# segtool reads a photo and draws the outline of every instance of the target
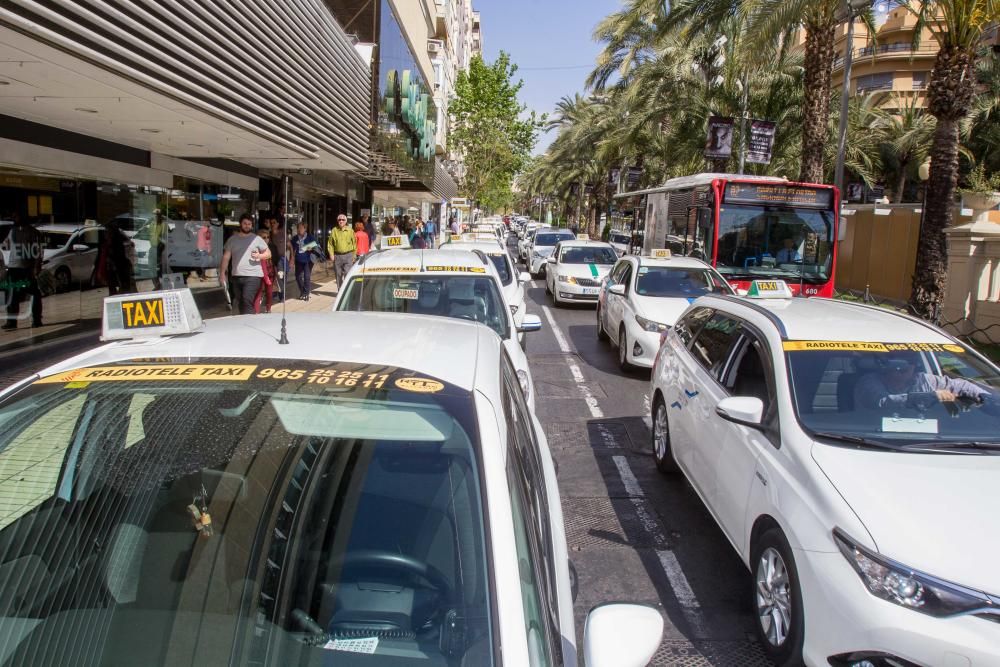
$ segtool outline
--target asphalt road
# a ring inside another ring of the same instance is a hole
[[[578,595],[575,602],[578,635],[581,642],[586,612],[603,601],[626,601],[652,604],[661,608],[665,621],[664,639],[652,665],[751,667],[770,664],[754,639],[750,575],[693,490],[680,475],[664,476],[657,471],[651,453],[649,418],[649,371],[623,373],[618,367],[614,347],[597,339],[594,306],[555,307],[539,278],[526,288],[527,310],[542,317],[543,331],[528,335],[527,351],[533,374],[537,414],[543,426],[557,466],[571,560],[578,577]]]

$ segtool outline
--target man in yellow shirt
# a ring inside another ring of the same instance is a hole
[[[328,241],[328,256],[334,260],[334,267],[338,290],[344,285],[344,280],[355,260],[356,247],[356,238],[354,232],[347,224],[347,216],[341,213],[337,219],[337,227],[331,231]]]

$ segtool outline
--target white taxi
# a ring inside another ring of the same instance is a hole
[[[537,278],[548,272],[547,261],[553,255],[556,245],[563,241],[572,240],[577,237],[568,229],[562,228],[540,228],[533,236],[526,252],[526,263],[531,274]]]
[[[618,349],[619,364],[624,371],[633,366],[650,368],[660,347],[661,335],[672,326],[679,315],[698,297],[711,293],[730,294],[735,293],[726,280],[708,264],[697,259],[672,256],[669,250],[657,249],[649,256],[642,257],[631,255],[621,258],[601,285],[597,311],[597,335],[600,340],[613,340]]]
[[[517,244],[518,252],[518,258],[527,265],[529,264],[528,260],[530,249],[534,236],[541,227],[537,227],[533,228],[528,228],[520,237]]]
[[[541,319],[536,315],[523,314],[519,324],[515,323],[514,317],[503,296],[501,279],[489,258],[483,252],[438,249],[434,250],[389,249],[371,253],[361,258],[351,269],[334,305],[334,311],[372,311],[430,315],[475,321],[486,325],[499,335],[513,361],[522,389],[530,404],[534,406],[530,367],[518,334],[541,330]],[[406,330],[401,328],[393,344],[408,344]]]
[[[601,285],[618,259],[614,249],[607,243],[587,240],[586,235],[581,235],[578,239],[561,240],[547,259],[546,290],[551,296],[556,307],[565,303],[596,303],[599,297]]]
[[[819,298],[795,299],[782,281],[755,281],[747,298],[712,295],[698,299],[667,335],[652,374],[653,453],[662,472],[680,468],[753,575],[751,597],[760,643],[777,665],[891,666],[1000,665],[1000,538],[995,528],[1000,507],[1000,370],[973,349],[923,321],[883,309]]]
[[[504,299],[514,316],[515,326],[520,327],[526,312],[524,287],[531,279],[529,274],[525,272],[518,273],[512,261],[508,252],[488,240],[482,242],[474,235],[464,235],[460,237],[453,237],[450,242],[442,246],[440,250],[455,250],[464,251],[477,250],[484,253],[493,264],[501,284]]]
[[[109,298],[104,303],[104,339],[115,341],[54,366],[0,393],[0,449],[4,454],[0,553],[1,657],[9,665],[128,665],[231,664],[346,666],[362,663],[404,665],[579,665],[570,572],[555,470],[542,428],[522,398],[513,364],[496,335],[481,324],[435,317],[373,313],[318,313],[229,317],[202,323],[189,289]],[[661,613],[650,607],[611,603],[594,609],[587,619],[582,651],[589,666],[644,665],[656,650],[662,629]],[[398,339],[403,331],[416,345]]]

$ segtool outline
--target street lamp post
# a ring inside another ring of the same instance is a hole
[[[838,134],[838,148],[834,184],[843,193],[844,185],[844,174],[850,94],[850,81],[853,53],[854,25],[860,10],[871,5],[870,0],[845,0],[846,20],[848,24],[845,48],[841,106]]]

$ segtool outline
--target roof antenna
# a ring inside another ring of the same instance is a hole
[[[283,237],[282,241],[285,245],[281,257],[285,257],[281,280],[282,280],[282,314],[279,344],[284,345],[289,344],[287,333],[286,317],[287,301],[287,282],[288,264],[287,260],[288,232],[288,226],[287,228],[289,213],[288,198],[289,183],[290,179],[286,176],[284,179],[284,194],[283,199],[285,207],[284,219],[282,221]]]

